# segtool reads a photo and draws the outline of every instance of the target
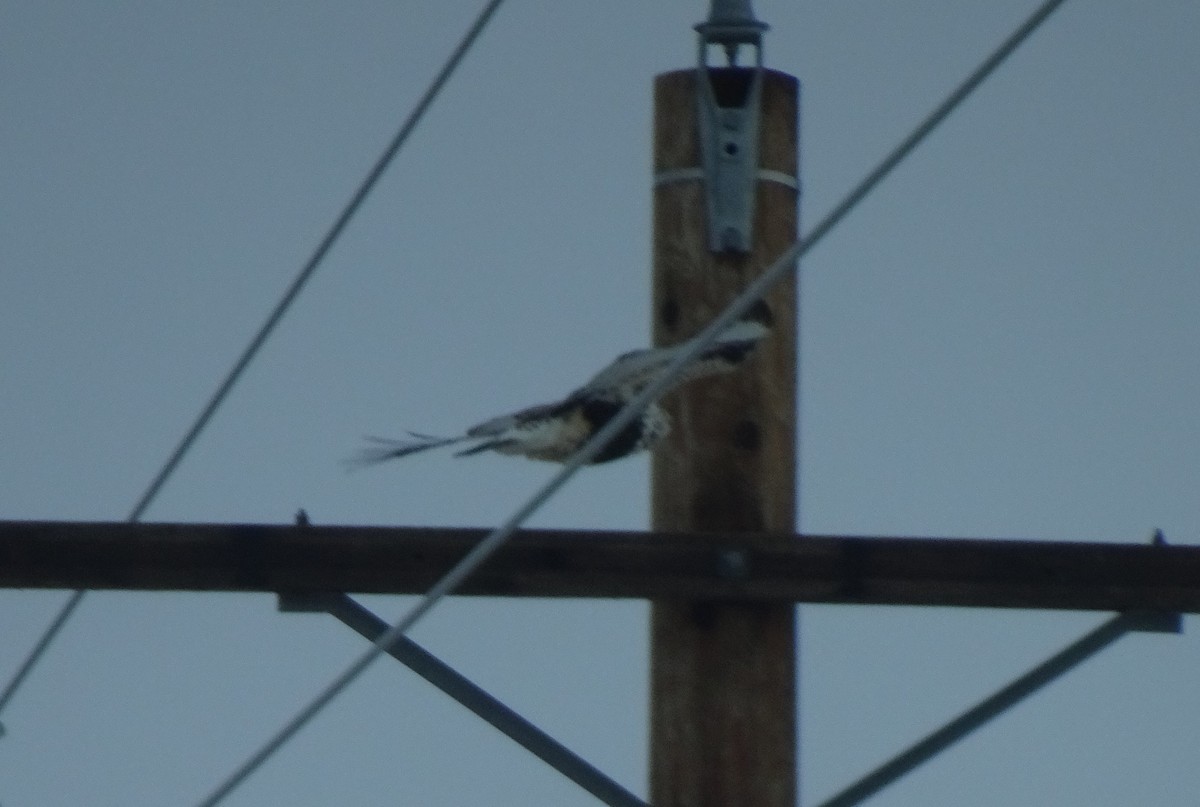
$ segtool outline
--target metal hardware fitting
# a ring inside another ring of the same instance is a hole
[[[656,173],[653,182],[655,188],[679,182],[702,180],[706,177],[703,168],[694,168],[670,169]],[[756,173],[757,180],[761,182],[772,182],[798,192],[800,188],[798,178],[781,171],[770,169],[759,169]]]
[[[749,575],[749,562],[746,551],[739,549],[725,549],[718,551],[716,557],[716,573],[719,578],[726,580],[744,580]]]
[[[714,252],[750,252],[758,165],[758,137],[760,120],[763,65],[762,34],[769,26],[755,18],[749,0],[712,0],[708,20],[694,26],[698,34],[697,103],[702,165],[706,182],[710,250]],[[733,105],[720,105],[714,82],[717,72],[708,68],[708,51],[713,44],[724,48],[728,66],[721,71],[731,77],[737,86],[748,77],[748,84],[740,98],[721,98],[722,104],[732,100]],[[743,45],[755,49],[755,66],[749,69],[737,67],[738,52]]]

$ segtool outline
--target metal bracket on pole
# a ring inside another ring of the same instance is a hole
[[[713,252],[750,252],[758,166],[758,145],[763,69],[762,34],[769,26],[755,18],[749,0],[712,0],[708,21],[695,25],[698,36],[697,102],[702,164],[706,185],[709,231],[709,249]],[[733,85],[745,91],[719,94],[715,82],[719,73],[708,68],[708,53],[711,45],[720,45],[724,50],[729,65],[720,72],[745,74]],[[737,69],[738,51],[743,46],[754,47],[755,63],[753,68]],[[742,84],[748,77],[748,87]]]

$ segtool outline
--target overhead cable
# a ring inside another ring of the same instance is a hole
[[[503,0],[490,0],[471,25],[391,141],[355,191],[330,228],[199,414],[191,426],[141,496],[127,518],[130,523],[139,521],[213,417],[322,262],[418,124],[449,78],[476,40]],[[37,664],[54,639],[84,599],[85,590],[75,590],[42,634],[0,696],[0,712]]]

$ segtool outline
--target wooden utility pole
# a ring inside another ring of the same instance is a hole
[[[795,608],[791,603],[697,599],[656,600],[652,606],[650,797],[655,807],[793,807],[796,801],[796,663]],[[793,277],[766,296],[774,326],[749,363],[732,375],[690,385],[665,401],[673,422],[671,435],[656,451],[652,467],[652,527],[653,531],[771,533],[788,542],[796,524],[796,287]],[[701,330],[756,276],[797,239],[797,190],[777,181],[758,182],[749,252],[711,252],[704,181],[659,182],[654,197],[653,329],[656,345],[675,344]],[[697,103],[698,70],[658,75],[655,86],[654,163],[656,176],[685,176],[701,164]],[[798,83],[785,73],[763,71],[757,165],[772,177],[795,178],[798,166],[797,135]],[[724,107],[746,92],[753,69],[724,68],[710,72],[717,99]],[[745,556],[730,550],[723,572],[734,579],[744,572]]]

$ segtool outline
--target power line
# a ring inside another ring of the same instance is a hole
[[[694,339],[651,383],[598,432],[544,485],[505,522],[496,528],[444,576],[401,619],[380,635],[368,649],[239,767],[198,806],[213,807],[251,775],[444,597],[452,592],[593,457],[652,402],[670,388],[683,369],[789,271],[794,269],[795,262],[812,248],[858,204],[1060,6],[1065,0],[1047,0],[975,69],[822,220],[807,237],[795,242]]]
[[[213,417],[327,255],[416,127],[434,100],[503,1],[490,0],[466,32],[389,144],[363,180],[276,305],[141,496],[126,519],[130,522],[139,521]],[[42,634],[0,696],[0,712],[32,671],[55,638],[84,599],[86,590],[75,590]]]

